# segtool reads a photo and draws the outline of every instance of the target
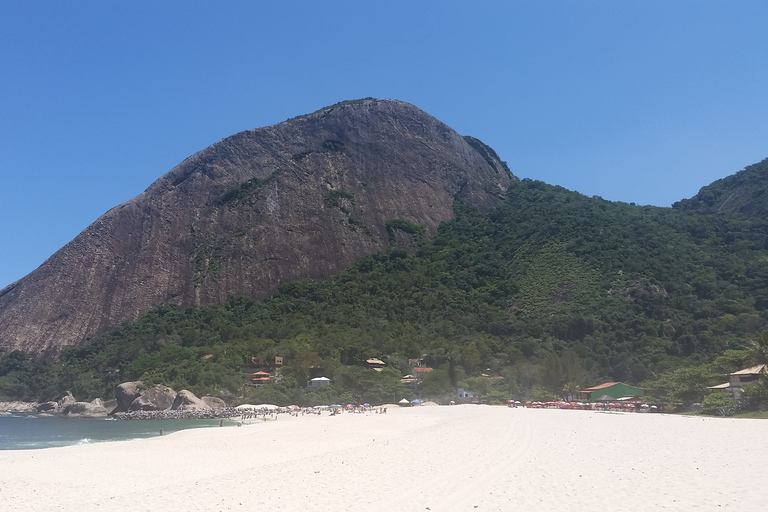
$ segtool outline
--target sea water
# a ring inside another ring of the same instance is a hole
[[[109,418],[96,419],[49,417],[17,413],[9,416],[0,416],[0,450],[37,449],[109,441],[119,441],[148,438],[160,435],[161,429],[163,434],[185,429],[218,426],[220,420],[117,420]],[[229,420],[224,420],[225,424],[232,422]]]

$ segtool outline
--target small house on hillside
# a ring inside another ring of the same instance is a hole
[[[725,383],[710,387],[707,389],[719,390],[729,392],[733,394],[735,398],[739,398],[744,387],[757,383],[760,378],[768,375],[768,364],[762,364],[740,370],[729,374],[729,381]]]
[[[283,356],[269,357],[261,355],[251,357],[251,365],[257,368],[264,370],[274,371],[284,365]]]
[[[380,371],[385,367],[386,363],[376,358],[370,358],[365,361],[367,367],[375,370]]]
[[[479,395],[469,390],[459,387],[457,389],[457,396],[460,398],[472,398],[479,397]]]
[[[643,390],[620,382],[609,382],[581,390],[579,393],[586,395],[583,399],[591,401],[600,401],[638,398],[643,395]]]
[[[326,377],[322,376],[323,377],[318,377],[311,379],[307,382],[307,388],[317,388],[325,386],[330,385],[330,379]]]
[[[260,371],[252,374],[252,378],[251,381],[252,385],[257,386],[263,385],[269,382],[272,376],[266,372]]]
[[[434,368],[426,367],[417,367],[419,368],[414,368],[413,371],[415,375],[419,380],[426,374],[434,370],[432,369]]]

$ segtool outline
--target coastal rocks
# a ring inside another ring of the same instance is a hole
[[[68,391],[58,402],[57,409],[59,411],[64,411],[69,406],[77,402],[74,396]]]
[[[176,396],[171,408],[173,410],[207,410],[211,408],[206,402],[199,398],[191,392],[187,390],[181,390]]]
[[[110,411],[110,414],[116,410],[117,406],[117,400],[115,399],[104,400],[104,406],[107,411]]]
[[[174,402],[177,394],[172,388],[161,385],[156,385],[142,392],[130,405],[128,411],[152,411],[170,409]]]
[[[140,387],[142,383],[140,380],[136,382],[125,382],[115,387],[115,394],[117,402],[117,406],[114,412],[120,412],[127,411],[134,400],[141,395]]]
[[[115,388],[115,400],[113,401],[116,405],[110,414],[117,419],[202,419],[227,418],[236,414],[235,410],[228,407],[222,399],[210,396],[200,398],[188,390],[183,390],[178,393],[168,386],[157,385],[144,390],[142,381],[122,383]]]
[[[0,402],[0,410],[7,413],[16,412],[35,412],[36,408],[39,405],[35,402],[9,401],[11,402]]]
[[[206,395],[206,396],[201,397],[202,401],[206,403],[210,408],[215,409],[222,409],[227,407],[225,401],[220,398]]]
[[[58,407],[58,402],[53,401],[50,401],[39,404],[36,408],[37,413],[54,412]]]
[[[99,397],[90,402],[75,402],[62,411],[62,416],[70,418],[100,418],[108,416],[108,412],[103,402]]]

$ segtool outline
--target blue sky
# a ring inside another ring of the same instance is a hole
[[[674,1],[442,1],[206,2],[188,1],[3,2],[0,27],[0,288],[26,275],[110,208],[135,196],[186,157],[235,132],[277,123],[345,99],[367,97],[394,98],[412,103],[464,134],[476,136],[494,148],[516,174],[613,200],[665,206],[696,193],[700,187],[768,157],[768,30],[768,1]]]

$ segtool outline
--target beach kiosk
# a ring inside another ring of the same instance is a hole
[[[619,382],[608,382],[593,387],[584,389],[578,392],[584,395],[584,400],[593,401],[611,401],[623,399],[624,401],[638,399],[644,394],[642,389]]]

